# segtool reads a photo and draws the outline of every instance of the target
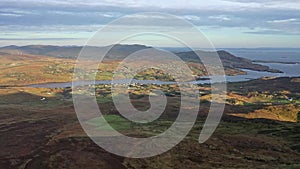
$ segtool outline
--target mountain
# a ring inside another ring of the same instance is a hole
[[[21,54],[39,55],[48,56],[62,58],[67,58],[76,59],[82,49],[88,49],[89,54],[88,52],[87,56],[94,58],[102,54],[105,54],[105,59],[114,60],[121,60],[133,53],[140,50],[151,48],[147,46],[136,44],[131,45],[127,45],[115,44],[117,45],[112,45],[104,47],[100,47],[88,46],[84,48],[81,46],[61,46],[39,45],[17,46],[12,45],[0,48],[0,53]],[[271,69],[267,66],[252,63],[251,60],[235,56],[230,53],[222,50],[217,52],[222,62],[224,67],[229,68],[247,69],[259,71],[265,71],[277,73],[281,73],[281,71]],[[176,52],[175,54],[179,56],[184,61],[201,63],[201,62],[195,52],[199,55],[206,57],[209,57],[215,54],[213,52],[201,51],[189,51],[185,52]],[[106,51],[109,50],[109,52]]]
[[[258,64],[254,64],[251,60],[244,58],[235,56],[232,54],[226,51],[220,50],[222,51],[217,51],[217,52],[224,67],[229,68],[248,69],[258,71],[266,71],[274,73],[282,73],[281,71],[277,70],[271,69],[267,66],[262,65]],[[193,62],[201,62],[201,60],[199,60],[199,57],[197,55],[201,56],[206,57],[214,56],[216,52],[200,51],[199,50],[197,51],[179,52],[175,54],[177,55],[181,58],[186,61]]]
[[[40,45],[17,46],[16,46],[13,45],[0,48],[0,52],[7,53],[19,53],[35,55],[40,55],[56,57],[63,58],[77,58],[80,52],[83,48],[82,46],[62,46]],[[106,57],[108,58],[115,59],[122,59],[130,54],[135,52],[136,51],[148,48],[151,48],[143,45],[122,45],[118,44],[116,45],[112,45],[104,47],[98,47],[90,46],[84,47],[89,49],[89,51],[95,51],[90,55],[95,55],[108,49],[111,48],[111,50],[107,53]]]

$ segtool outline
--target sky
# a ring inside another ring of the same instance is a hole
[[[199,0],[170,0],[166,1],[158,0],[103,0],[99,1],[93,0],[66,0],[62,1],[54,0],[0,0],[0,46],[13,45],[45,44],[56,45],[84,45],[88,39],[94,35],[96,31],[102,28],[109,23],[120,17],[141,12],[163,12],[175,15],[190,22],[208,38],[216,48],[244,48],[267,47],[287,47],[296,48],[300,47],[300,0],[253,0],[250,2],[247,0],[213,0],[209,1]],[[175,47],[176,43],[167,42],[162,40],[156,44],[162,46]],[[106,38],[116,36],[115,32],[110,32],[107,36],[102,39],[104,43]]]

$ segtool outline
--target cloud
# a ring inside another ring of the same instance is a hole
[[[194,15],[185,15],[181,18],[191,21],[200,21],[201,19],[201,17]]]
[[[49,0],[45,1],[35,0],[1,0],[0,5],[20,6],[27,7],[41,7],[46,6],[51,7],[74,7],[78,6],[85,7],[94,7],[96,8],[100,6],[122,7],[147,8],[151,8],[188,9],[216,10],[238,10],[261,9],[300,9],[299,1],[287,0],[272,0],[274,1],[266,0],[255,0],[250,2],[247,0],[217,0],[206,2],[195,0],[184,1],[180,0],[171,0],[167,1],[157,0],[104,0],[84,0],[86,1],[78,0],[66,0],[62,1],[58,0]]]
[[[228,16],[224,15],[220,15],[216,16],[211,16],[207,17],[210,19],[214,19],[222,21],[229,21],[232,19]]]
[[[59,25],[27,25],[23,26],[17,25],[0,25],[0,30],[3,30],[0,32],[0,36],[15,34],[12,32],[30,32],[30,31],[38,33],[43,32],[48,32],[48,33],[60,31],[63,32],[67,32],[71,33],[78,32],[94,32],[103,27],[105,25],[96,25],[98,24],[92,25],[65,25],[61,24]]]
[[[0,16],[15,17],[18,17],[23,16],[23,15],[12,13],[0,13]]]
[[[54,40],[69,40],[84,39],[82,38],[0,38],[0,40],[4,40],[17,41],[28,41],[28,40],[32,41],[36,41],[47,40],[45,41],[49,40],[53,41]]]
[[[254,5],[243,0],[235,1],[226,1],[222,0],[218,5],[215,0],[211,3],[198,3],[198,5],[193,1],[187,1],[190,3],[182,6],[182,1],[177,4],[167,3],[159,3],[154,7],[148,7],[150,4],[143,5],[141,0],[135,6],[132,0],[127,4],[123,1],[110,1],[108,0],[99,2],[97,1],[66,1],[62,2],[54,1],[44,1],[40,2],[30,0],[28,1],[21,1],[22,6],[12,3],[8,3],[1,6],[2,0],[0,3],[0,26],[9,26],[11,25],[15,27],[19,25],[20,29],[32,28],[32,31],[40,30],[41,26],[44,30],[55,29],[59,30],[64,29],[72,29],[77,30],[76,25],[82,28],[91,25],[104,25],[122,16],[140,12],[165,12],[176,15],[189,21],[198,26],[225,27],[248,27],[249,30],[257,28],[274,29],[280,29],[288,32],[290,28],[294,32],[300,32],[300,27],[296,28],[289,25],[280,25],[280,23],[291,24],[296,24],[300,18],[300,14],[299,10],[291,9],[271,9],[270,6],[264,6],[271,1],[253,1]],[[229,10],[241,7],[249,5],[249,9]],[[159,19],[163,22],[167,22],[162,18],[154,18],[158,16],[153,16],[153,20]],[[183,9],[173,9],[177,6]],[[139,18],[146,16],[133,16]],[[87,2],[93,2],[94,6]],[[140,23],[150,25],[151,23]],[[206,7],[200,10],[201,6]],[[1,30],[8,31],[6,28]],[[274,2],[279,4],[279,1]],[[104,6],[109,4],[111,6]]]
[[[296,35],[300,33],[287,32],[279,30],[259,30],[257,31],[251,31],[243,32],[249,34],[264,35]]]
[[[88,0],[84,1],[80,0],[67,0],[63,1],[57,0],[49,0],[45,1],[35,0],[0,0],[0,7],[0,38],[5,38],[3,33],[13,33],[18,31],[39,32],[62,32],[66,33],[87,32],[94,32],[105,25],[122,16],[142,12],[166,12],[187,20],[200,28],[204,27],[214,29],[222,28],[238,30],[239,29],[246,35],[252,34],[279,35],[300,35],[300,1],[286,0],[254,0],[250,2],[247,0],[223,0],[205,1],[191,0],[187,1],[177,0],[164,1],[160,0],[98,0]],[[153,16],[146,18],[142,15],[135,15],[132,19],[144,19],[148,22],[140,22],[141,26],[150,26],[158,20],[166,26],[174,25],[176,28],[176,24],[158,16]]]
[[[94,1],[90,0],[86,1],[73,0],[61,1],[39,1],[35,0],[17,1],[12,0],[9,4],[4,2],[8,0],[2,0],[0,3],[0,25],[40,26],[47,25],[88,25],[107,24],[118,17],[139,12],[165,12],[177,15],[188,20],[197,25],[202,26],[213,26],[236,27],[246,26],[252,29],[256,27],[269,27],[272,22],[279,22],[287,18],[300,19],[300,14],[299,10],[279,7],[279,3],[283,6],[288,6],[282,1],[275,1],[271,3],[270,1],[253,1],[249,3],[243,0],[218,0],[207,3],[196,1],[182,1],[176,0],[172,3],[163,1],[147,1],[143,0],[139,1],[116,1],[112,0],[98,1]],[[284,1],[287,3],[293,3],[295,5],[293,1]],[[298,5],[300,8],[300,1]],[[275,7],[277,3],[278,8]]]
[[[292,18],[291,19],[287,19],[277,20],[268,21],[268,23],[281,23],[279,24],[285,23],[289,23],[298,21],[298,19]]]

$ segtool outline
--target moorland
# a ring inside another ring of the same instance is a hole
[[[207,142],[200,144],[197,139],[210,107],[211,87],[208,83],[196,85],[199,91],[201,105],[196,123],[187,137],[170,151],[154,157],[142,159],[125,158],[114,155],[97,146],[86,134],[82,129],[77,119],[72,100],[72,88],[35,88],[27,85],[54,82],[68,82],[72,81],[75,59],[81,49],[80,47],[35,46],[12,46],[0,48],[0,150],[0,168],[18,168],[22,169],[35,168],[107,168],[129,168],[133,169],[146,168],[300,168],[300,125],[299,121],[300,103],[300,77],[268,77],[241,82],[227,83],[227,96],[225,110],[221,122],[213,135]],[[95,85],[95,94],[99,107],[104,114],[105,118],[113,128],[128,136],[147,137],[159,134],[168,128],[177,117],[180,95],[177,85],[159,85],[149,84],[131,86],[128,90],[133,105],[138,109],[143,110],[149,107],[149,96],[153,89],[162,89],[168,98],[168,104],[162,116],[157,120],[148,124],[142,125],[131,122],[121,116],[113,105],[110,85]],[[149,47],[139,45],[118,45],[98,67],[96,80],[108,80],[112,78],[113,71],[124,57],[132,52]],[[280,72],[238,57],[224,51],[218,51],[224,65],[226,74],[232,76],[245,73],[242,69],[249,69],[259,71]],[[197,61],[192,53],[178,53],[193,71],[195,77],[200,77],[207,74],[201,62]],[[173,79],[159,70],[151,69],[138,74],[137,79],[153,79],[165,81]],[[105,127],[98,118],[89,120],[92,127]],[[90,60],[86,64],[93,64]]]

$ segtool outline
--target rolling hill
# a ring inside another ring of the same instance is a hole
[[[37,55],[48,56],[60,58],[64,58],[75,59],[83,48],[82,46],[61,46],[39,45],[17,46],[11,45],[13,46],[8,46],[0,48],[0,53],[6,53],[22,55],[22,54]],[[117,45],[102,47],[87,46],[86,48],[90,52],[88,55],[93,57],[97,56],[102,53],[103,54],[106,50],[110,49],[110,51],[105,55],[105,59],[110,60],[121,60],[133,53],[140,50],[151,48],[147,46],[135,44],[136,45],[125,45],[117,44]],[[218,51],[218,55],[219,55],[224,67],[234,69],[247,69],[259,71],[265,71],[277,73],[282,73],[278,70],[271,69],[267,66],[265,66],[258,64],[254,64],[251,60],[235,56],[228,52],[224,51]],[[188,62],[192,62],[201,63],[197,55],[192,50],[187,52],[180,52],[174,53],[177,55],[183,60]],[[197,53],[205,57],[209,57],[214,53],[205,51],[196,51]]]

